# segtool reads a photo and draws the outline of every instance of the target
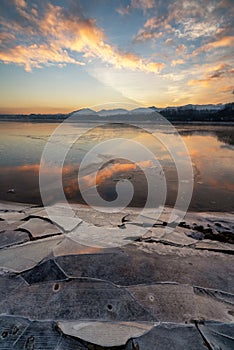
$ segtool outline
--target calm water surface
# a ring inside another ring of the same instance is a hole
[[[70,202],[84,203],[77,181],[78,170],[83,157],[96,145],[106,140],[123,137],[141,143],[155,154],[162,168],[155,169],[149,160],[138,154],[139,160],[143,166],[143,170],[127,159],[134,156],[134,148],[126,147],[126,143],[119,143],[118,148],[126,151],[126,157],[113,158],[114,150],[110,147],[108,156],[98,155],[101,166],[97,177],[93,177],[93,168],[91,163],[84,178],[87,186],[87,190],[96,184],[101,197],[110,203],[116,198],[116,182],[128,179],[134,186],[134,195],[128,206],[143,207],[147,197],[148,186],[144,172],[144,167],[149,167],[155,180],[164,173],[167,185],[166,205],[172,206],[176,199],[178,187],[178,175],[173,160],[161,143],[157,141],[157,135],[167,135],[168,140],[176,149],[178,138],[174,134],[165,129],[158,129],[152,125],[147,125],[147,129],[152,131],[154,136],[140,128],[139,129],[115,124],[102,126],[89,130],[90,125],[79,124],[73,125],[66,125],[64,137],[56,141],[55,156],[59,155],[63,147],[70,147],[63,166],[63,186],[65,195]],[[199,211],[234,211],[234,126],[207,126],[181,125],[177,128],[188,149],[192,162],[194,174],[194,185],[192,201],[189,209]],[[34,123],[0,122],[0,151],[1,155],[0,162],[0,200],[6,200],[41,204],[39,185],[39,169],[42,152],[51,134],[59,124],[53,123]],[[61,200],[53,186],[53,179],[57,171],[56,166],[49,168],[48,201],[52,203]],[[82,135],[77,142],[70,144],[71,139],[65,135],[68,130],[71,135]],[[15,193],[8,193],[8,189],[14,189]],[[184,155],[180,154],[182,160]]]

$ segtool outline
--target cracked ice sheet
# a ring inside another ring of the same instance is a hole
[[[177,322],[175,323],[191,322],[191,320],[207,320],[212,319],[217,321],[226,322],[234,321],[234,317],[230,315],[234,312],[234,307],[229,303],[211,296],[207,293],[196,295],[192,286],[173,283],[157,283],[159,284],[146,285],[130,286],[126,288],[138,302],[141,305],[153,315],[161,322]]]
[[[227,350],[233,350],[234,348],[234,323],[226,324],[222,323],[218,323],[210,321],[211,322],[206,322],[203,324],[197,324],[198,328],[206,340],[212,350],[218,350],[222,349]]]
[[[221,291],[221,290],[206,288],[199,287],[197,286],[193,286],[195,295],[198,295],[212,297],[212,298],[225,303],[230,304],[234,307],[234,294],[229,293]],[[230,313],[233,317],[234,315],[233,313]]]
[[[201,336],[198,331],[194,325],[175,324],[167,323],[163,323],[157,326],[156,326],[146,334],[140,337],[130,340],[126,346],[126,350],[132,350],[136,349],[145,350],[208,350]]]
[[[83,221],[76,215],[76,213],[66,207],[54,205],[55,206],[47,207],[42,208],[44,209],[39,210],[31,211],[30,215],[38,216],[40,217],[49,219],[54,223],[60,227],[66,232],[72,231],[75,228]]]
[[[70,204],[70,206],[75,213],[80,218],[84,221],[98,226],[108,226],[106,227],[116,226],[120,224],[123,217],[127,215],[126,219],[133,224],[138,225],[143,225],[151,227],[153,223],[158,222],[155,218],[161,213],[160,220],[168,221],[172,221],[178,219],[178,215],[174,214],[171,218],[172,208],[166,208],[164,209],[161,207],[154,209],[146,208],[143,213],[141,208],[130,208],[120,209],[120,212],[115,210],[119,208],[113,208],[113,212],[109,207],[107,212],[106,209],[101,207],[97,210],[93,208],[82,205],[76,204]],[[58,206],[63,205],[58,203]],[[182,215],[180,211],[177,212]]]
[[[26,204],[13,202],[6,202],[2,201],[1,203],[0,201],[0,211],[23,212],[28,209],[33,208],[34,206],[30,204]]]
[[[79,218],[88,223],[92,224],[96,226],[111,227],[121,224],[122,220],[122,218],[126,215],[124,212],[112,213],[99,211],[92,208],[85,208],[87,209],[81,208],[83,209],[76,210],[76,212]]]
[[[15,245],[29,241],[29,237],[27,233],[26,232],[18,231],[8,230],[0,233],[0,248],[2,248]]]
[[[108,251],[105,249],[96,247],[86,246],[74,241],[73,240],[66,237],[67,238],[64,238],[62,242],[57,245],[53,250],[53,255],[56,257],[70,255],[90,254],[93,254],[100,253],[104,254]]]
[[[18,227],[20,229],[24,229],[30,232],[31,234],[34,238],[43,237],[51,235],[61,234],[62,232],[58,227],[45,220],[38,218],[31,218]]]
[[[95,321],[99,320],[106,321],[128,321],[151,322],[156,321],[149,312],[136,302],[136,301],[126,290],[106,281],[80,278],[81,279],[71,279],[67,281],[38,283],[29,285],[26,282],[17,289],[13,290],[10,294],[0,300],[0,309],[2,313],[26,317],[32,320],[46,320],[69,321],[84,320]]]
[[[189,237],[178,227],[174,230],[171,232],[165,232],[165,229],[163,229],[159,227],[155,227],[150,229],[151,233],[151,236],[149,232],[148,236],[153,239],[154,239],[159,242],[162,241],[177,245],[187,246],[190,245],[195,244],[197,241]]]
[[[211,212],[213,213],[207,212],[199,212],[201,213],[193,212],[188,212],[183,220],[190,224],[197,223],[198,225],[201,224],[214,224],[218,222],[226,226],[231,230],[229,231],[233,231],[234,227],[234,213],[221,212]]]
[[[147,267],[151,274],[153,281],[175,281],[180,283],[201,286],[207,288],[217,289],[232,293],[233,289],[234,269],[233,271],[234,256],[212,251],[192,249],[186,247],[180,248],[160,243],[152,243],[138,242],[133,244],[133,246],[138,246],[131,252],[131,256],[138,257],[141,252],[146,254],[152,258],[152,268]],[[125,251],[129,252],[130,247],[126,245]],[[142,274],[145,274],[144,269]]]
[[[30,323],[30,321],[23,318],[17,318],[9,316],[3,315],[5,316],[0,316],[0,332],[1,336],[0,341],[0,349],[4,349],[3,350],[7,349],[11,350],[12,349],[16,347],[13,347],[15,343],[20,337],[24,332],[26,330]]]
[[[138,238],[142,236],[145,231],[145,228],[139,227],[138,228],[134,227],[123,229],[116,227],[111,228],[105,227],[99,227],[83,222],[76,229],[71,232],[67,234],[68,237],[77,242],[83,245],[102,248],[116,247],[125,245],[132,242]]]
[[[42,322],[32,321],[17,340],[13,346],[13,349],[20,349],[35,350],[33,349],[42,350],[56,350],[59,343],[62,337],[57,330],[56,332],[55,326],[53,321]]]
[[[99,346],[108,347],[120,346],[126,344],[129,339],[135,337],[141,336],[151,330],[155,325],[155,323],[137,322],[79,322],[59,322],[58,326],[63,333],[83,340],[87,342],[92,343]]]
[[[0,268],[8,271],[21,272],[29,269],[33,267],[39,263],[39,262],[50,254],[55,246],[62,241],[63,237],[59,236],[60,237],[46,238],[39,241],[26,243],[19,246],[11,247],[4,249],[0,250]]]
[[[26,217],[25,213],[15,212],[0,212],[0,218],[8,222],[9,223],[13,223],[18,222]]]
[[[16,230],[18,227],[19,226],[22,224],[22,221],[18,221],[14,222],[15,223],[10,222],[3,220],[5,221],[0,221],[0,232],[6,231],[9,230]]]
[[[198,249],[209,250],[218,251],[222,251],[223,253],[228,252],[233,253],[234,255],[234,245],[232,244],[219,242],[206,239],[196,242],[195,240],[195,248]]]

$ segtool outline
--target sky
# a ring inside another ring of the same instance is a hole
[[[233,25],[234,19],[233,0],[102,0],[0,0],[0,113],[64,113],[87,107],[95,109],[123,107],[129,109],[139,106],[147,107],[152,106],[160,107],[184,105],[189,103],[200,104],[233,102],[234,92],[234,34]]]

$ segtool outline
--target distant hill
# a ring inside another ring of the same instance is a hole
[[[204,105],[196,105],[190,104],[183,106],[160,108],[154,106],[147,108],[137,108],[132,110],[120,109],[122,108],[116,109],[95,111],[88,108],[78,110],[68,114],[41,114],[19,115],[0,115],[0,120],[5,121],[9,120],[16,121],[27,121],[50,122],[55,122],[62,121],[72,116],[73,119],[78,122],[102,122],[106,121],[115,122],[154,122],[158,117],[158,113],[172,122],[234,122],[234,103],[228,103],[226,104],[218,104],[214,105],[210,104]]]

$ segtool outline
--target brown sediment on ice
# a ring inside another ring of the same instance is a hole
[[[115,213],[98,212],[93,209],[78,205],[72,205],[72,215],[61,202],[49,208],[36,207],[31,204],[0,203],[0,349],[39,349],[43,350],[84,349],[160,350],[183,349],[234,349],[234,213],[188,213],[182,221],[173,226],[170,216],[170,208],[165,208],[159,220],[152,221],[152,215],[140,216],[138,210],[130,209]]]

